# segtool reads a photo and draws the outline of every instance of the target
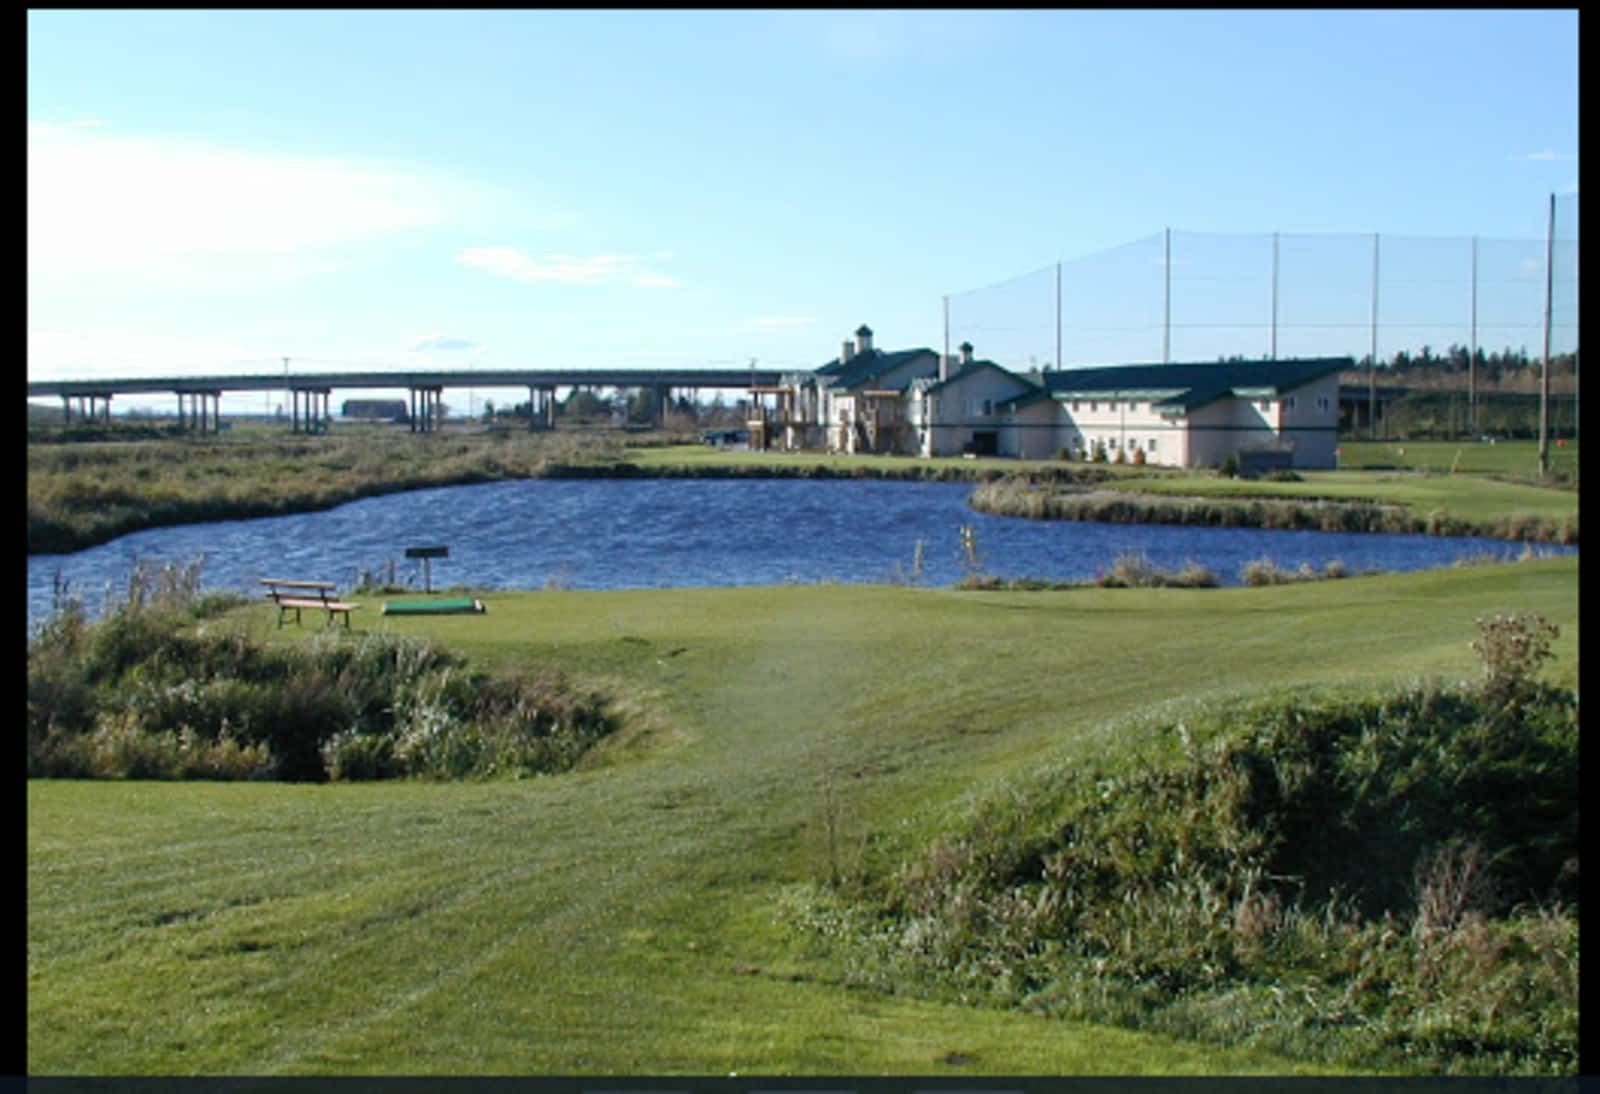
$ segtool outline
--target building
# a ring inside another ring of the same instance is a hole
[[[403,423],[408,421],[408,409],[405,400],[363,399],[348,399],[341,404],[341,417],[351,420],[365,420]]]
[[[835,358],[814,371],[786,375],[778,386],[752,389],[755,407],[750,425],[752,447],[936,456],[989,455],[1042,459],[1062,454],[1191,468],[1219,465],[1231,455],[1266,454],[1279,465],[1313,469],[1335,467],[1340,371],[1353,367],[1350,357],[1092,367],[1022,375],[992,361],[974,359],[971,343],[961,345],[959,356],[947,357],[925,348],[888,352],[872,347],[872,331],[863,325]]]
[[[1288,467],[1331,470],[1336,462],[1340,372],[1353,366],[1350,357],[1336,358],[1130,365],[1064,370],[1042,374],[1037,391],[1013,399],[1001,408],[1007,418],[1001,449],[1026,458],[1044,458],[1063,450],[1082,458],[1108,458],[1190,468],[1220,465],[1230,455],[1266,450],[1288,454]]]
[[[1003,442],[1010,420],[1004,408],[1013,401],[1029,399],[1041,391],[1037,384],[988,360],[975,360],[971,343],[962,343],[957,359],[943,361],[936,376],[914,380],[908,393],[909,419],[915,434],[913,451],[925,457],[940,455],[1023,455],[1014,434]]]

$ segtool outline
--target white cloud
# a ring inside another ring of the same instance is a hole
[[[462,265],[516,281],[595,285],[625,283],[640,287],[678,287],[678,280],[647,267],[638,255],[597,255],[584,257],[561,254],[538,257],[509,246],[483,246],[464,249],[457,254],[457,261]]]
[[[416,338],[408,348],[413,352],[438,351],[461,351],[475,348],[477,343],[465,338],[442,334],[432,334]]]
[[[282,368],[282,355],[269,348],[211,336],[164,335],[124,331],[86,332],[29,328],[27,348],[27,372],[29,380],[75,379],[186,374],[226,375],[277,371]]]
[[[151,264],[230,256],[282,256],[322,250],[365,237],[428,225],[445,218],[448,202],[434,183],[407,173],[334,159],[271,155],[170,138],[127,136],[95,121],[60,124],[28,122],[28,265],[30,274],[145,269]]]

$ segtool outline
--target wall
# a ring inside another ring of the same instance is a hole
[[[969,374],[940,386],[930,397],[933,401],[933,419],[922,424],[925,434],[921,449],[923,455],[960,455],[973,440],[976,431],[994,431],[997,435],[1000,456],[1019,456],[1016,428],[1007,428],[1007,417],[996,409],[999,403],[1032,390],[1030,383],[997,368],[980,368]],[[984,401],[989,403],[989,413],[984,413]]]

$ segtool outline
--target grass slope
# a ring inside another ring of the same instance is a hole
[[[909,854],[950,822],[962,793],[985,780],[1117,747],[1101,730],[1111,719],[1190,696],[1309,681],[1382,682],[1475,672],[1473,619],[1503,611],[1538,611],[1562,627],[1551,678],[1577,681],[1577,560],[1565,559],[1258,589],[988,593],[850,586],[485,594],[486,616],[387,619],[362,611],[367,626],[434,636],[490,666],[549,661],[586,681],[607,683],[633,713],[634,729],[603,746],[584,771],[522,782],[296,785],[33,782],[28,785],[28,1064],[31,1074],[560,1073],[923,1074],[1292,1072],[1302,1065],[1260,1052],[1218,1051],[1155,1036],[847,989],[807,958],[779,921],[786,892],[863,856]],[[272,632],[271,609],[255,604],[239,614],[246,626]]]

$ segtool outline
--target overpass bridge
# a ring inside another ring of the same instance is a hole
[[[648,388],[658,393],[657,406],[666,406],[674,390],[747,389],[776,384],[782,375],[776,370],[738,369],[615,369],[527,369],[364,371],[164,377],[103,378],[91,380],[28,381],[28,398],[60,397],[67,422],[72,420],[74,403],[82,417],[110,419],[111,399],[116,395],[175,394],[180,426],[204,433],[218,429],[221,393],[288,391],[292,400],[291,429],[296,432],[324,430],[331,419],[329,397],[334,389],[407,389],[410,394],[412,432],[434,432],[441,422],[441,397],[444,389],[468,387],[527,388],[530,394],[530,429],[554,428],[556,388]]]

